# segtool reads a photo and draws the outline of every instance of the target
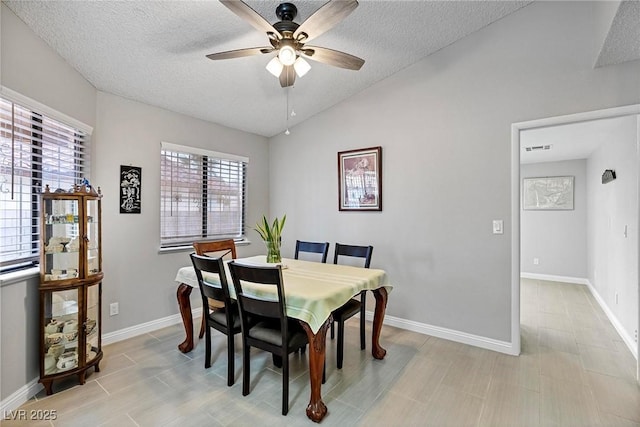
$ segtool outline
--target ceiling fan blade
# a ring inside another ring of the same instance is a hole
[[[275,49],[271,47],[257,47],[253,48],[248,48],[235,50],[216,53],[206,55],[206,57],[212,60],[217,60],[237,58],[242,57],[268,53],[273,52]]]
[[[286,87],[293,86],[294,84],[296,74],[294,68],[291,64],[290,66],[284,66],[279,78],[281,86],[282,88]]]
[[[221,3],[238,16],[246,21],[255,28],[266,33],[272,33],[280,37],[279,32],[266,20],[257,12],[244,2],[239,0],[220,0]]]
[[[317,37],[333,27],[351,13],[358,5],[358,0],[330,0],[321,7],[302,23],[296,30],[293,35],[293,39],[297,39],[302,33],[306,34],[306,38],[300,41],[305,43]]]
[[[359,70],[365,62],[365,60],[343,52],[321,47],[305,45],[303,49],[300,51],[304,57],[320,62],[346,69],[355,70]]]

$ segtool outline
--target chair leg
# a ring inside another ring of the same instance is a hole
[[[205,369],[207,369],[211,367],[211,334],[210,329],[207,324],[207,328],[205,330]]]
[[[274,354],[272,354],[272,359],[274,366],[278,368],[282,368],[283,366],[283,359],[281,356]]]
[[[234,339],[234,335],[232,331],[228,331],[227,339],[228,343],[227,342],[228,364],[228,378],[227,385],[231,387],[234,383],[235,375],[234,358],[235,352]]]
[[[202,318],[200,331],[199,334],[199,339],[202,339],[203,335],[205,332],[205,328],[207,327],[206,322],[206,320],[204,314],[204,309]]]
[[[334,339],[334,323],[336,322],[332,321],[330,327],[330,335],[331,339]]]
[[[338,338],[337,347],[337,369],[342,369],[343,361],[344,339],[344,322],[340,321],[338,323],[338,327],[337,340]]]
[[[361,350],[364,350],[366,348],[365,325],[365,300],[364,296],[363,296],[360,314],[360,338]]]
[[[282,371],[283,383],[282,406],[282,415],[287,415],[288,411],[289,382],[289,359],[288,354],[282,357],[282,365],[283,373]]]
[[[243,341],[243,390],[242,392],[243,396],[247,396],[250,392],[250,348],[248,344]]]

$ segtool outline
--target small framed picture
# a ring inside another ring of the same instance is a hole
[[[120,165],[120,214],[141,214],[141,168],[139,167]]]
[[[382,211],[382,169],[381,146],[362,149],[338,152],[339,210],[344,211]]]
[[[574,210],[574,176],[557,176],[555,177],[535,177],[523,179],[523,210]]]

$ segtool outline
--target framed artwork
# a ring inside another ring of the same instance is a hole
[[[523,178],[523,210],[574,210],[574,176],[559,176],[557,177],[545,177]]]
[[[141,214],[141,168],[139,167],[120,165],[120,213],[131,214]]]
[[[369,148],[338,152],[339,210],[344,211],[382,211],[382,169],[381,146]]]

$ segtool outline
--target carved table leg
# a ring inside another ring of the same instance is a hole
[[[325,356],[326,332],[332,320],[330,316],[315,335],[309,326],[306,322],[299,321],[307,334],[309,342],[309,355],[310,377],[311,392],[310,401],[307,407],[306,411],[308,418],[315,422],[320,422],[327,413],[327,408],[322,400],[321,393],[321,385],[324,368]]]
[[[194,348],[193,323],[190,301],[190,295],[192,290],[191,286],[181,283],[177,289],[177,298],[186,334],[186,338],[178,347],[181,352],[186,353],[190,352]]]
[[[372,291],[376,300],[376,305],[374,315],[372,337],[372,354],[375,359],[383,359],[386,354],[386,350],[379,345],[379,338],[385,314],[388,296],[387,290],[383,287]]]

